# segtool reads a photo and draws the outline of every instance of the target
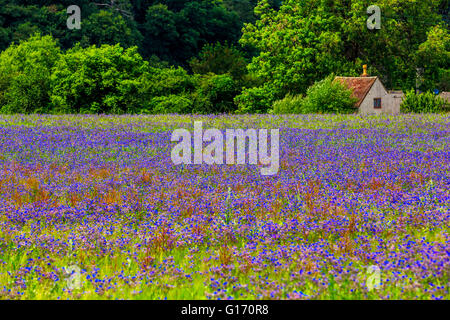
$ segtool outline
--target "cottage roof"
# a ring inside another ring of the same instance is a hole
[[[353,93],[352,96],[358,99],[355,105],[358,109],[363,101],[377,79],[377,77],[337,77],[334,79],[345,85],[347,88],[352,89]]]

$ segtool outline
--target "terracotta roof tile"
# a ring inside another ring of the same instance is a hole
[[[358,100],[355,105],[355,107],[359,107],[369,91],[375,82],[378,77],[337,77],[334,79],[344,84],[348,88],[353,90],[353,96],[357,98]]]

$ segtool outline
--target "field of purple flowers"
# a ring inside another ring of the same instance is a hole
[[[0,116],[0,298],[11,299],[449,299],[450,259],[450,121],[448,115],[412,115],[373,117],[344,116],[39,116]],[[172,131],[177,128],[192,128],[193,120],[203,120],[204,127],[227,128],[280,128],[280,172],[274,176],[262,176],[256,165],[174,166],[170,157]]]

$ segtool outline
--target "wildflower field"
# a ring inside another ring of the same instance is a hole
[[[248,116],[65,116],[0,116],[0,297],[4,299],[449,299],[450,251],[450,120],[448,115],[410,115],[371,117],[350,116],[280,116],[260,115]],[[262,176],[256,165],[175,166],[171,161],[171,132],[178,128],[192,129],[193,120],[202,120],[205,128],[280,128],[280,170],[276,176]],[[373,272],[374,268],[378,270],[379,282],[374,286]]]

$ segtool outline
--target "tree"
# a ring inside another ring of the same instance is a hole
[[[102,9],[107,9],[111,11],[119,14],[123,17],[129,19],[133,19],[132,6],[129,0],[98,0],[98,1],[93,3],[93,4]]]
[[[418,48],[427,38],[427,32],[442,21],[442,17],[439,13],[439,0],[423,0],[419,1],[413,0],[381,0],[376,3],[381,8],[382,22],[381,30],[368,30],[366,26],[367,13],[366,15],[367,3],[362,0],[353,1],[350,9],[346,15],[347,19],[342,22],[342,33],[345,37],[347,52],[346,58],[354,62],[358,58],[368,64],[370,73],[379,76],[385,85],[389,88],[396,88],[405,90],[415,88],[417,68],[416,59],[416,52]]]
[[[194,78],[188,74],[186,70],[180,67],[170,67],[168,68],[153,68],[146,88],[145,89],[151,97],[157,96],[172,95],[178,95],[189,94],[195,90],[196,82]]]
[[[359,75],[363,62],[368,64],[370,73],[381,77],[382,81],[390,88],[410,88],[415,86],[416,74],[416,52],[421,44],[426,40],[428,30],[435,25],[439,24],[442,17],[438,14],[440,0],[425,0],[421,1],[411,0],[380,0],[377,4],[381,7],[382,17],[382,28],[378,30],[369,30],[366,24],[368,3],[364,0],[347,1],[343,0],[330,1],[300,0],[285,0],[279,10],[274,10],[267,0],[261,0],[255,10],[259,18],[255,23],[245,25],[241,45],[257,48],[260,53],[249,65],[248,70],[257,76],[265,84],[258,90],[269,95],[261,97],[265,103],[253,101],[249,97],[257,98],[255,94],[250,95],[245,91],[250,90],[255,93],[255,89],[250,88],[243,91],[242,98],[236,98],[242,103],[255,103],[259,105],[256,109],[264,108],[268,109],[273,101],[283,98],[287,94],[303,94],[311,84],[331,73],[350,76]],[[240,105],[241,110],[252,110],[252,106]]]
[[[6,49],[11,42],[18,42],[29,39],[33,35],[37,33],[46,34],[51,34],[55,32],[59,21],[58,15],[53,11],[52,7],[41,7],[27,3],[27,5],[20,4],[20,2],[3,0],[0,0],[0,50]]]
[[[223,0],[224,5],[228,10],[236,12],[240,19],[241,23],[253,23],[256,21],[256,17],[254,14],[254,9],[258,1],[259,0]]]
[[[199,75],[197,89],[194,95],[194,107],[193,111],[197,113],[209,114],[216,113],[230,113],[235,111],[235,105],[233,100],[239,91],[239,87],[230,75],[226,74],[218,75],[212,73],[200,76]]]
[[[82,33],[83,37],[81,42],[83,46],[95,45],[100,46],[104,44],[114,45],[119,44],[123,47],[128,48],[134,46],[139,46],[142,40],[142,36],[135,26],[134,26],[132,21],[127,21],[120,15],[109,11],[101,10],[100,11],[89,16],[86,20],[82,22]]]
[[[267,0],[262,0],[254,11],[261,17],[255,24],[246,25],[241,41],[242,45],[254,46],[261,52],[249,65],[249,71],[262,80],[265,93],[263,97],[264,103],[238,98],[239,103],[257,103],[262,112],[266,112],[274,100],[283,98],[288,93],[296,94],[305,92],[308,87],[318,78],[323,78],[332,72],[341,73],[355,73],[356,65],[344,58],[345,45],[340,33],[339,21],[331,10],[327,11],[315,1],[303,0],[297,0],[285,1],[279,11],[273,10]],[[242,105],[241,110],[253,110],[251,106]],[[246,89],[255,92],[255,89]],[[243,96],[247,95],[244,89]]]
[[[191,76],[181,67],[176,68],[172,67],[165,67],[161,68],[152,68],[149,78],[142,90],[148,94],[148,103],[144,103],[143,108],[146,113],[164,114],[169,113],[191,113],[193,106],[193,99],[192,95],[195,90],[197,83],[195,77]]]
[[[428,33],[426,41],[420,45],[417,54],[417,64],[423,71],[423,82],[421,88],[424,91],[436,89],[443,91],[450,91],[450,36],[448,31],[444,26],[439,25],[432,28]]]
[[[186,66],[189,59],[198,54],[201,48],[208,43],[217,41],[235,43],[238,39],[240,35],[240,25],[238,17],[236,13],[228,11],[219,2],[211,0],[178,1],[173,0],[169,1],[165,1],[164,5],[160,4],[155,4],[147,9],[146,20],[143,26],[144,37],[146,40],[144,44],[144,49],[146,56],[157,55],[171,63],[179,65]]]
[[[243,80],[248,71],[246,70],[247,63],[242,52],[239,51],[235,46],[231,45],[217,43],[215,44],[208,44],[204,46],[198,56],[190,60],[189,64],[193,72],[197,74],[204,74],[213,73],[219,75],[229,73],[234,79],[239,81]]]
[[[173,53],[176,49],[180,36],[177,30],[177,22],[176,13],[170,11],[166,5],[160,4],[151,6],[147,9],[146,20],[143,25],[144,33],[144,49],[147,56],[154,55],[166,60],[173,61]]]
[[[6,49],[12,41],[19,41],[27,38],[36,32],[46,35],[50,35],[59,40],[62,49],[70,49],[77,43],[81,42],[82,46],[120,43],[123,47],[138,46],[140,52],[149,58],[155,55],[173,64],[187,66],[187,61],[197,54],[204,45],[218,41],[223,42],[227,41],[231,44],[236,44],[241,35],[242,24],[247,21],[246,15],[253,15],[252,11],[256,0],[239,0],[230,6],[221,0],[93,0],[63,0],[56,2],[44,0],[0,0],[0,50]],[[74,4],[81,8],[82,17],[81,21],[82,25],[81,30],[68,30],[66,26],[67,16],[66,8]],[[240,1],[244,3],[242,11]],[[146,41],[142,43],[144,33]]]
[[[150,68],[137,51],[137,47],[125,49],[118,45],[104,45],[100,47],[92,46],[84,49],[78,46],[68,51],[57,63],[51,78],[52,86],[51,100],[55,112],[60,113],[109,113],[118,114],[139,112],[142,107],[148,100],[148,94],[145,89],[148,83]]]
[[[224,5],[228,10],[236,12],[239,17],[241,24],[248,23],[254,23],[258,17],[254,14],[254,10],[259,0],[223,0]],[[272,8],[277,9],[280,7],[282,0],[269,0],[268,3]]]
[[[35,35],[26,41],[22,41],[19,45],[13,44],[6,50],[0,54],[0,107],[2,113],[48,113],[50,110],[50,99],[49,94],[51,86],[51,72],[61,53],[56,41],[50,36],[45,36]]]

